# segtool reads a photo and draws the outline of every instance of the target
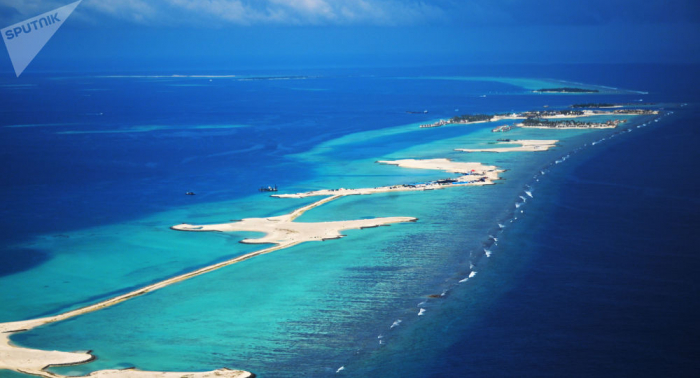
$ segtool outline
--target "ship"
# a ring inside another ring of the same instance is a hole
[[[277,192],[278,190],[277,185],[273,186],[275,187],[270,186],[266,187],[260,187],[259,190],[261,192]]]

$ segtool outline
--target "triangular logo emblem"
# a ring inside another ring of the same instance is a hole
[[[18,78],[21,74],[49,40],[72,13],[82,0],[75,2],[5,28],[0,31],[15,71]]]

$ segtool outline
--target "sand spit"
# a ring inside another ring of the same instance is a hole
[[[378,193],[443,189],[448,187],[472,185],[472,186],[491,185],[499,178],[498,174],[503,171],[494,166],[488,166],[480,163],[466,162],[454,162],[448,159],[439,158],[437,159],[409,159],[390,161],[377,161],[377,163],[391,165],[395,165],[406,168],[439,170],[451,173],[458,173],[462,175],[455,178],[425,183],[388,186],[371,188],[348,189],[344,188],[336,189],[327,189],[291,194],[276,194],[271,197],[284,198],[302,198],[316,196],[332,196],[369,195]]]
[[[271,243],[276,245],[168,279],[95,304],[54,316],[17,322],[0,323],[0,368],[48,378],[64,378],[64,376],[46,371],[47,367],[83,364],[96,359],[90,352],[71,352],[49,351],[19,347],[12,344],[9,337],[14,333],[28,331],[34,328],[100,310],[165,287],[257,256],[293,246],[308,241],[321,241],[343,237],[340,231],[350,229],[358,229],[382,226],[402,222],[415,222],[417,218],[407,217],[396,217],[330,222],[306,223],[293,221],[306,211],[341,197],[340,194],[321,200],[281,216],[265,218],[249,218],[238,222],[218,225],[198,226],[183,224],[171,228],[183,231],[256,231],[265,232],[267,236],[257,239],[247,239],[242,242],[249,243]],[[239,370],[220,369],[212,372],[188,373],[148,372],[134,369],[125,370],[103,370],[92,373],[88,377],[133,378],[206,378],[211,377],[234,378],[253,378],[253,373]]]
[[[19,347],[12,344],[10,338],[12,334],[27,331],[39,326],[63,320],[110,306],[168,285],[194,276],[199,274],[194,274],[188,277],[180,276],[162,283],[156,284],[119,297],[77,310],[51,317],[0,324],[0,369],[4,369],[41,377],[52,378],[65,378],[65,376],[44,370],[53,366],[65,366],[83,364],[94,360],[95,358],[90,351],[74,352],[49,351]],[[182,377],[195,378],[253,378],[254,374],[244,371],[238,370],[220,369],[212,372],[184,373],[152,372],[130,369],[126,370],[105,370],[93,372],[89,377],[138,378],[178,378]]]
[[[83,364],[95,359],[90,351],[80,352],[70,352],[48,351],[18,347],[11,344],[9,338],[14,333],[27,331],[38,326],[64,319],[60,316],[0,324],[0,369],[5,369],[36,376],[50,378],[65,378],[65,376],[43,370],[53,366],[65,366]],[[183,377],[192,378],[252,378],[256,375],[249,372],[238,370],[220,369],[209,372],[186,373],[176,372],[152,372],[133,369],[125,370],[105,370],[93,372],[88,376],[99,378],[105,377],[114,378],[179,378]]]
[[[203,232],[208,231],[230,232],[239,231],[251,231],[267,233],[264,237],[253,239],[245,239],[240,242],[244,243],[257,244],[270,243],[287,246],[310,241],[322,241],[344,237],[340,232],[343,230],[368,228],[387,225],[392,223],[413,222],[418,219],[410,217],[395,217],[342,221],[308,223],[304,222],[294,222],[295,219],[309,209],[341,197],[337,194],[285,215],[265,218],[247,218],[236,222],[201,226],[186,224],[171,227],[175,230]]]
[[[500,141],[496,144],[510,144],[521,145],[517,147],[485,148],[487,149],[456,149],[456,151],[471,152],[494,152],[498,153],[505,152],[509,152],[524,151],[528,152],[545,151],[555,146],[558,140],[514,140],[510,141]]]
[[[52,366],[63,366],[83,364],[96,359],[90,352],[71,352],[49,351],[19,347],[12,344],[10,338],[11,334],[27,331],[40,326],[60,321],[109,307],[133,298],[200,275],[253,257],[257,255],[271,252],[281,247],[274,247],[245,255],[156,283],[117,297],[112,298],[95,304],[54,316],[30,320],[6,323],[0,323],[0,368],[43,377],[60,378],[65,376],[43,370]],[[163,377],[163,378],[187,376],[193,378],[214,377],[239,378],[252,378],[253,374],[245,371],[222,369],[213,372],[201,373],[178,373],[150,372],[134,370],[109,370],[93,372],[90,377],[149,378]]]
[[[592,129],[613,129],[617,127],[617,124],[604,124],[582,125],[578,126],[568,125],[544,126],[531,126],[520,123],[515,125],[522,128],[537,129],[560,130]]]
[[[378,161],[380,164],[395,165],[405,168],[422,169],[439,170],[452,173],[483,175],[497,179],[499,171],[496,166],[489,166],[476,162],[456,162],[443,158],[438,158],[434,159],[408,159],[389,161]],[[467,179],[462,180],[466,181]]]
[[[88,352],[70,352],[48,351],[39,350],[16,347],[11,344],[9,339],[12,333],[28,330],[40,325],[51,322],[49,318],[45,318],[21,322],[17,322],[0,324],[0,369],[6,369],[33,375],[45,377],[61,377],[42,370],[50,366],[73,365],[89,362],[95,358]]]

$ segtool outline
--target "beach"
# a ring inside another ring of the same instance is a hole
[[[442,158],[417,160],[413,159],[390,161],[376,161],[380,164],[393,165],[406,168],[436,170],[444,171],[450,173],[460,173],[462,176],[447,180],[423,183],[408,183],[382,187],[350,189],[343,188],[337,189],[328,189],[292,194],[276,194],[271,197],[284,198],[301,198],[327,195],[336,196],[359,195],[367,195],[380,193],[397,192],[418,191],[440,189],[451,186],[476,185],[491,185],[499,179],[498,174],[501,170],[494,166],[487,166],[480,163],[455,162]]]
[[[545,151],[555,146],[558,140],[513,140],[511,141],[498,141],[497,145],[511,145],[509,144],[520,145],[513,147],[504,147],[477,149],[456,149],[456,151],[471,152],[495,152],[499,153],[506,152],[528,152]]]
[[[55,317],[17,322],[0,324],[0,370],[5,369],[40,377],[53,378],[60,378],[65,376],[49,372],[44,369],[56,366],[69,366],[87,363],[97,358],[89,352],[72,352],[50,351],[24,348],[13,345],[9,338],[14,333],[28,331],[39,326],[63,320],[115,304],[109,302],[100,304],[98,308],[90,308],[74,313],[70,313]],[[251,378],[255,376],[246,371],[222,369],[210,372],[196,372],[191,373],[181,372],[174,373],[170,372],[158,372],[140,371],[135,369],[127,370],[104,370],[91,373],[89,376],[98,378],[107,377],[130,378],[180,378],[184,376],[195,378],[211,378],[215,377],[234,378]]]
[[[246,231],[266,233],[264,237],[253,239],[243,239],[241,243],[260,244],[276,244],[283,248],[303,242],[314,241],[324,241],[334,239],[338,239],[342,237],[340,230],[359,229],[377,227],[402,222],[416,222],[417,218],[405,217],[396,217],[345,221],[312,223],[302,222],[293,222],[296,218],[308,210],[339,198],[346,194],[336,194],[286,215],[264,218],[250,218],[231,223],[211,225],[194,225],[184,224],[173,226],[172,230],[203,232],[212,231],[225,232]]]
[[[460,116],[450,119],[441,119],[432,123],[420,125],[420,128],[431,128],[440,127],[448,125],[471,125],[501,121],[529,119],[554,120],[558,120],[565,121],[570,119],[595,117],[653,115],[659,114],[659,110],[639,109],[619,109],[612,111],[590,110],[575,110],[567,109],[565,110],[541,110],[507,114],[498,114],[488,115],[482,114],[473,116],[465,115],[468,119],[461,119]],[[601,125],[596,127],[594,124],[593,128],[608,128],[608,126]],[[515,125],[521,127],[532,127],[520,123]],[[470,120],[469,117],[474,117],[478,120]]]
[[[61,321],[112,306],[133,298],[200,275],[264,254],[269,253],[301,243],[309,241],[322,241],[341,238],[340,230],[370,228],[401,222],[416,222],[417,218],[401,217],[318,223],[308,223],[292,222],[299,216],[311,209],[338,198],[334,196],[316,202],[286,215],[271,218],[245,219],[239,222],[229,224],[200,226],[184,225],[172,226],[175,231],[217,231],[221,232],[244,231],[257,231],[266,233],[265,237],[254,240],[243,240],[244,243],[266,244],[277,244],[277,246],[258,251],[221,263],[210,266],[145,287],[121,296],[73,311],[52,317],[9,323],[0,323],[0,334],[6,335],[0,341],[0,369],[8,369],[46,377],[60,377],[60,375],[48,373],[44,369],[51,366],[65,366],[82,364],[92,361],[95,357],[89,353],[47,351],[17,347],[10,343],[9,338],[10,333],[24,332],[43,325]],[[172,377],[190,374],[194,378],[219,377],[242,378],[252,377],[252,373],[235,370],[219,370],[209,373],[171,373],[111,370],[95,372],[89,376],[100,377],[139,378]]]
[[[459,162],[444,158],[421,159],[379,160],[376,164],[397,166],[404,169],[431,170],[461,174],[455,178],[438,180],[425,183],[409,183],[398,185],[370,188],[323,190],[292,194],[276,194],[271,197],[284,198],[304,198],[314,196],[328,196],[284,215],[260,218],[247,218],[229,223],[196,225],[184,223],[170,227],[176,231],[205,232],[261,232],[266,234],[262,237],[242,239],[240,243],[253,244],[273,244],[276,246],[256,251],[159,282],[99,303],[51,317],[24,321],[0,324],[0,330],[4,334],[25,332],[42,325],[61,321],[103,309],[186,280],[256,257],[311,241],[324,241],[343,238],[341,231],[354,229],[359,230],[392,224],[419,221],[414,217],[391,217],[325,222],[300,222],[294,221],[306,212],[346,196],[379,194],[384,193],[434,190],[449,187],[493,185],[503,171],[497,167],[476,162]],[[67,366],[88,363],[96,358],[89,352],[67,352],[47,351],[18,347],[11,344],[8,336],[0,343],[0,356],[4,362],[2,368],[49,377],[60,377],[45,370],[49,366]],[[498,144],[516,144],[521,146],[486,149],[454,149],[466,152],[502,152],[517,151],[526,152],[545,151],[557,144],[558,140],[512,140]],[[175,373],[142,372],[137,370],[102,370],[90,374],[96,377],[168,377]],[[192,377],[222,376],[240,378],[252,376],[249,372],[234,370],[219,370],[209,373],[202,373]],[[419,315],[423,315],[426,309],[421,309]],[[491,257],[489,251],[485,257]]]

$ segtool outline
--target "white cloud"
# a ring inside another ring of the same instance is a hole
[[[352,24],[393,25],[423,23],[445,18],[445,11],[440,7],[421,0],[84,0],[76,13],[83,15],[76,17],[87,23],[114,20],[143,24],[178,26],[212,26],[273,24],[280,25],[341,25]],[[10,24],[67,4],[72,0],[0,0],[0,18],[6,24]]]

